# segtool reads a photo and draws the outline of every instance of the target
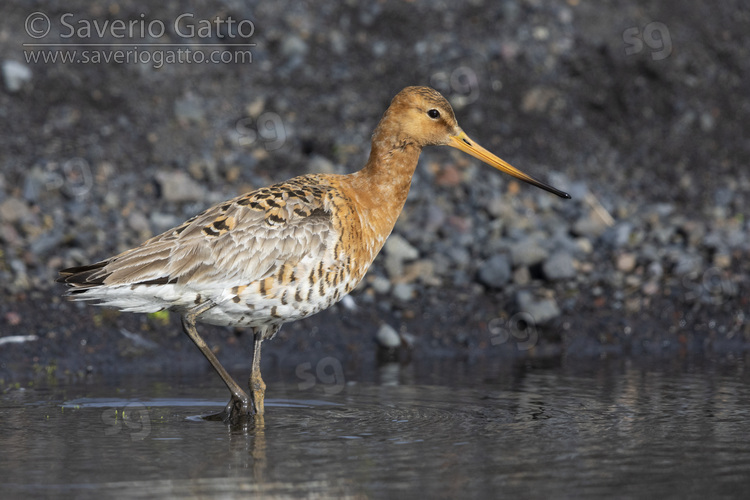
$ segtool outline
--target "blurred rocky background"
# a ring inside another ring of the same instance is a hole
[[[460,125],[474,139],[512,164],[572,194],[569,201],[515,181],[451,148],[429,148],[423,152],[407,205],[388,244],[352,298],[312,318],[285,326],[266,350],[269,364],[310,354],[333,355],[354,365],[371,363],[376,354],[400,361],[455,358],[470,363],[575,363],[605,358],[684,364],[710,358],[730,366],[746,358],[750,337],[748,310],[750,146],[744,126],[750,125],[750,7],[744,2],[557,1],[437,2],[419,0],[339,3],[209,1],[187,7],[183,2],[4,2],[0,24],[0,377],[5,382],[34,376],[73,377],[94,373],[206,368],[204,360],[181,333],[178,318],[167,314],[133,315],[65,301],[55,280],[59,268],[93,262],[141,243],[213,204],[251,189],[310,172],[348,173],[362,167],[368,155],[370,134],[394,94],[407,85],[433,85],[453,103]],[[203,326],[208,340],[227,364],[248,364],[249,339],[230,329]]]

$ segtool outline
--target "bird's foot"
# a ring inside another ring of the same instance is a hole
[[[233,425],[246,423],[252,421],[253,411],[250,399],[245,393],[238,395],[233,395],[222,412],[204,417],[204,419],[214,421],[221,421],[227,424]]]

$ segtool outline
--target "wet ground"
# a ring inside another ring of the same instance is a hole
[[[260,493],[270,497],[337,498],[545,498],[729,498],[743,495],[750,481],[750,388],[747,371],[711,366],[653,370],[622,363],[602,363],[585,370],[561,369],[528,369],[509,374],[472,371],[456,364],[426,367],[429,376],[415,381],[412,368],[388,363],[376,372],[380,382],[361,382],[352,378],[341,385],[330,369],[331,379],[304,376],[270,380],[265,421],[234,429],[199,418],[223,407],[225,392],[212,378],[158,379],[147,377],[62,385],[46,385],[5,392],[0,398],[3,498],[37,497],[76,498],[150,498],[167,495],[183,498],[228,497]]]

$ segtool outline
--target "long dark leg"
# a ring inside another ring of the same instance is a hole
[[[254,407],[257,415],[263,415],[264,411],[264,400],[266,385],[262,379],[261,374],[261,344],[263,340],[273,338],[280,328],[280,324],[271,326],[254,328],[254,345],[251,372],[251,376],[249,380],[249,385]]]
[[[221,364],[214,354],[197,332],[195,325],[196,320],[198,316],[212,308],[215,304],[211,302],[206,302],[188,310],[183,316],[182,319],[183,330],[201,351],[212,366],[222,379],[232,394],[232,399],[227,405],[224,411],[227,417],[234,416],[238,411],[242,414],[246,414],[250,412],[249,399],[247,395]]]

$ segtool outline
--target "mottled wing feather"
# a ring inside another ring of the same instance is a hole
[[[61,280],[81,290],[102,285],[113,286],[125,284],[172,283],[182,284],[189,281],[191,289],[199,289],[203,286],[213,288],[219,283],[226,286],[247,284],[268,277],[281,264],[292,265],[309,255],[322,255],[333,234],[333,224],[330,213],[325,210],[325,189],[319,186],[312,191],[304,186],[312,181],[298,178],[285,183],[258,190],[212,207],[181,225],[149,240],[139,246],[100,263],[61,271]]]

